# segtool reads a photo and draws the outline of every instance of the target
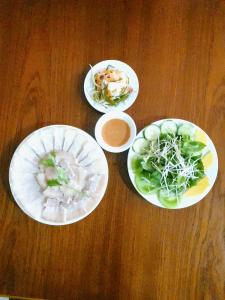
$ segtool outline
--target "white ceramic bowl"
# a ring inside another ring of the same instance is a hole
[[[65,125],[51,125],[37,130],[32,133],[23,140],[17,148],[11,160],[9,171],[9,181],[11,190],[14,198],[18,205],[28,216],[42,223],[53,225],[63,225],[73,223],[82,219],[91,213],[97,206],[100,202],[106,190],[108,179],[108,166],[105,154],[93,138],[87,133],[81,129]],[[90,172],[102,174],[103,179],[100,189],[94,198],[83,201],[79,201],[76,207],[66,218],[65,222],[59,221],[46,220],[42,214],[44,197],[39,185],[36,180],[35,174],[39,173],[38,164],[39,159],[47,153],[55,150],[62,150],[71,153],[76,157],[78,152],[84,151],[84,157],[88,157],[91,159],[88,163]],[[89,153],[92,153],[92,157],[89,157]]]
[[[91,71],[91,69],[90,69],[85,78],[84,83],[84,92],[87,100],[92,107],[101,112],[104,113],[112,111],[124,111],[130,107],[135,101],[137,97],[139,90],[139,84],[137,76],[135,72],[130,66],[123,62],[116,60],[106,60],[101,62],[100,62],[93,66]],[[94,74],[107,67],[109,65],[111,65],[120,70],[124,72],[128,76],[130,81],[130,85],[133,89],[133,91],[125,101],[120,103],[116,106],[106,106],[102,104],[97,103],[93,98],[92,96],[94,88],[93,82],[92,79],[92,74]]]
[[[195,129],[202,133],[206,140],[206,147],[204,150],[205,154],[210,151],[212,154],[213,162],[210,168],[205,171],[206,175],[209,180],[209,185],[201,194],[194,196],[183,196],[178,206],[173,209],[178,209],[187,207],[197,203],[205,197],[209,192],[212,188],[215,182],[217,176],[218,170],[218,159],[216,150],[214,144],[210,138],[201,128],[194,124],[188,121],[179,119],[168,119],[174,121],[178,125],[185,123],[189,123],[193,125]],[[131,165],[132,159],[136,154],[131,146],[129,151],[127,161],[128,172],[132,183],[139,194],[149,202],[155,205],[160,207],[165,208],[160,202],[155,194],[144,194],[140,192],[136,186],[135,181],[135,175],[133,172]],[[160,120],[153,123],[160,126],[163,122],[167,120]],[[144,129],[138,133],[137,138],[143,137],[143,133]]]
[[[133,141],[136,136],[136,132],[137,132],[135,123],[133,119],[127,114],[123,112],[109,112],[100,117],[96,124],[95,129],[95,136],[98,143],[103,149],[109,152],[116,153],[122,152],[126,150],[132,145]],[[102,129],[105,123],[112,119],[120,119],[126,121],[130,128],[130,137],[128,141],[123,145],[119,147],[114,147],[107,144],[104,140],[102,136]]]

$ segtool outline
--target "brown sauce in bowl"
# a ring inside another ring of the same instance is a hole
[[[127,122],[121,119],[111,119],[104,124],[102,130],[102,136],[105,142],[106,143],[111,146],[114,147],[119,147],[127,143],[130,137],[130,128]]]

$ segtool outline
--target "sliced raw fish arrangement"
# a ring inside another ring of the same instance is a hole
[[[78,156],[76,157],[71,153],[64,151],[52,151],[39,160],[39,171],[36,175],[36,178],[39,185],[45,198],[43,205],[42,217],[48,220],[54,221],[55,220],[65,222],[67,221],[67,210],[76,210],[76,203],[81,202],[80,208],[82,207],[82,203],[96,197],[101,188],[100,182],[104,179],[104,174],[92,173],[84,166],[80,165],[79,160],[83,160],[90,155],[91,152],[87,152],[83,146]]]
[[[68,224],[79,220],[83,218],[93,211],[103,197],[107,185],[108,177],[108,165],[104,153],[94,140],[85,132],[81,130],[70,126],[62,125],[53,125],[37,130],[29,136],[20,144],[15,153],[11,162],[10,169],[10,184],[13,195],[20,207],[31,217],[41,222],[54,225],[59,225]]]

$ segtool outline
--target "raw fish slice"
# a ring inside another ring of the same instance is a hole
[[[88,197],[85,199],[86,200],[82,202],[82,208],[87,212],[91,211],[96,205],[97,203],[96,198]]]
[[[54,138],[55,143],[54,146],[54,150],[58,151],[63,149],[65,134],[65,129],[61,127],[55,126],[52,133]]]
[[[73,189],[67,186],[60,186],[59,188],[60,190],[63,194],[64,198],[66,198],[73,197],[75,193]]]
[[[102,178],[103,180],[103,175],[91,175],[93,176],[89,176],[87,179],[84,190],[89,192],[90,194],[94,194],[99,191],[100,187],[101,189],[100,183],[103,183],[102,180],[103,182]]]
[[[83,189],[84,185],[85,185],[85,181],[87,173],[86,169],[83,168],[79,166],[75,165],[71,165],[72,173],[73,178],[70,181],[70,185],[76,189],[80,190]]]
[[[71,200],[72,203],[76,203],[80,201],[82,201],[82,195],[79,193],[77,193],[75,194],[74,195],[72,198],[72,202]]]
[[[67,129],[65,132],[62,148],[63,151],[68,151],[69,147],[71,146],[77,135],[75,131],[70,129]]]
[[[74,201],[73,203],[69,209],[67,211],[67,216],[66,220],[69,221],[75,219],[79,219],[83,217],[86,213],[86,212],[82,206],[81,207],[81,202],[75,203]]]
[[[45,175],[44,173],[39,173],[36,175],[36,179],[38,183],[43,190],[47,188],[47,185]]]
[[[43,197],[38,197],[34,199],[27,199],[26,204],[22,203],[26,211],[32,216],[37,219],[41,216],[42,211],[43,207]]]
[[[21,195],[24,194],[29,198],[31,197],[31,195],[35,193],[36,195],[40,196],[40,187],[36,181],[35,176],[30,177],[29,180],[27,180],[23,177],[22,176],[17,180],[13,180],[14,183],[13,186],[16,193],[21,193]]]
[[[56,154],[56,158],[55,158],[57,163],[61,163],[59,162],[62,161],[66,162],[70,164],[73,164],[75,161],[75,159],[72,153],[67,152],[63,151],[57,151]]]
[[[25,160],[31,163],[35,166],[36,166],[39,160],[39,158],[35,152],[29,147],[28,148],[27,144],[22,144],[20,148],[19,146],[18,153],[18,155],[24,159]]]
[[[17,201],[21,203],[21,205],[25,207],[26,208],[28,204],[32,201],[34,201],[39,198],[44,199],[42,195],[39,190],[38,191],[32,190],[31,190],[29,194],[28,191],[20,186],[15,186],[13,194]]]
[[[68,208],[70,205],[72,201],[72,197],[68,197],[63,199],[65,200],[62,202],[61,203],[62,206],[66,208]]]
[[[69,148],[68,151],[74,155],[75,159],[77,159],[77,157],[82,149],[83,146],[86,141],[84,137],[80,135],[77,135],[74,141]]]
[[[48,187],[43,191],[43,195],[46,197],[55,198],[59,198],[59,199],[63,197],[63,195],[59,188],[60,187]]]
[[[34,174],[24,173],[26,174],[19,174],[15,172],[11,175],[11,179],[14,183],[15,181],[15,186],[18,186],[22,188],[22,189],[29,188],[36,190],[39,190],[38,186],[35,179]],[[32,186],[35,185],[35,187]]]
[[[46,207],[58,207],[60,203],[60,200],[55,198],[47,198],[46,201],[43,206]]]
[[[50,133],[49,130],[45,129],[39,132],[40,136],[41,144],[42,142],[44,149],[45,147],[45,152],[48,153],[52,151],[53,151],[53,137]]]
[[[12,161],[11,166],[13,174],[15,172],[17,172],[22,174],[27,173],[34,173],[38,172],[38,165],[25,159],[17,153],[15,153],[15,156]]]
[[[85,167],[88,172],[88,173],[99,174],[105,174],[107,171],[108,170],[104,168],[108,167],[106,166],[104,161],[103,161],[99,158],[93,161],[89,164],[88,163]]]
[[[95,149],[91,143],[87,141],[85,141],[82,146],[82,147],[80,151],[77,155],[76,157],[78,162],[78,163],[84,159],[86,157],[92,152],[95,150]]]
[[[53,167],[47,167],[46,169],[45,167],[45,172],[46,180],[51,180],[56,178],[57,176],[57,172],[55,168]]]
[[[40,158],[42,156],[46,153],[46,150],[43,143],[42,144],[42,140],[39,137],[39,133],[36,133],[32,135],[31,136],[27,142],[27,144],[32,151]]]
[[[16,170],[12,172],[11,176],[11,180],[19,182],[21,185],[22,181],[23,183],[32,180],[34,178],[34,174],[32,173],[27,173],[29,172],[23,173],[19,171],[21,170],[17,169]]]
[[[68,172],[68,173],[72,178],[74,175],[74,173],[72,168],[72,164],[68,163],[66,160],[62,160],[59,162],[59,166],[61,167]],[[74,165],[74,161],[73,159],[73,163]]]
[[[66,220],[66,213],[67,215],[66,209],[60,206],[47,206],[49,207],[45,207],[42,212],[42,218],[48,221],[56,222],[60,222],[64,223]]]
[[[69,209],[70,209],[72,201],[72,198],[70,197],[66,198],[65,198],[63,202],[60,202],[60,206],[64,208],[64,210],[65,208],[67,212]]]
[[[21,174],[28,173],[36,173],[38,170],[38,165],[25,159],[22,156],[17,153],[15,153],[15,155],[11,163],[11,167],[13,171],[13,172],[17,171],[21,173]]]
[[[82,167],[85,167],[95,162],[99,157],[97,151],[93,150],[95,151],[90,152],[84,157],[83,158],[83,159],[78,162]]]

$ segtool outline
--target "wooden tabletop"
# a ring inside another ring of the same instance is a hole
[[[99,0],[61,1],[34,0],[20,1],[1,0],[0,8],[0,178],[0,294],[59,300],[82,299],[129,299],[176,300],[191,299],[224,300],[225,256],[225,160],[224,152],[225,110],[225,1],[204,0],[106,1]],[[129,180],[126,167],[127,153],[117,154],[106,153],[109,166],[109,182],[106,194],[95,211],[82,221],[64,227],[54,227],[38,223],[23,213],[13,200],[8,183],[8,169],[10,160],[14,151],[23,138],[36,129],[51,124],[69,124],[85,130],[93,135],[93,129],[97,120],[101,115],[88,104],[83,93],[83,82],[90,65],[106,59],[117,59],[128,63],[137,73],[140,84],[140,91],[136,103],[126,111],[135,119],[139,131],[153,121],[168,117],[181,118],[194,122],[209,134],[216,146],[219,157],[219,174],[215,186],[203,201],[189,208],[171,211],[153,206],[136,193]]]

